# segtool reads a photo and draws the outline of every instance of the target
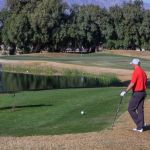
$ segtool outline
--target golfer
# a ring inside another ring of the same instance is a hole
[[[143,132],[144,122],[144,100],[146,96],[146,90],[147,80],[147,76],[143,69],[141,68],[140,64],[140,60],[138,59],[133,59],[132,62],[129,63],[133,66],[134,70],[133,72],[131,81],[126,90],[121,92],[120,96],[124,96],[126,93],[132,89],[132,96],[129,102],[128,111],[133,120],[137,127],[132,130],[134,131]]]

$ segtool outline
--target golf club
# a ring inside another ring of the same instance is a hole
[[[120,109],[120,105],[121,105],[123,100],[123,96],[122,96],[118,105],[116,113],[113,121],[112,128],[113,129],[117,116]]]

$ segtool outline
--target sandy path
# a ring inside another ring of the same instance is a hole
[[[0,150],[149,150],[150,148],[150,130],[145,131],[142,133],[138,133],[131,130],[134,126],[134,125],[127,112],[124,114],[118,119],[116,124],[113,130],[106,130],[99,132],[95,132],[83,134],[76,134],[72,135],[72,134],[67,135],[45,136],[21,137],[19,138],[13,137],[0,137]],[[147,123],[150,123],[150,116],[149,118],[150,110],[150,101],[147,101],[145,105],[145,119]]]

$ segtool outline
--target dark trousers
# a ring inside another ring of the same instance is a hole
[[[128,111],[133,120],[137,126],[137,129],[139,129],[143,128],[144,124],[144,100],[146,96],[146,92],[134,92],[132,95],[130,102],[129,101]]]

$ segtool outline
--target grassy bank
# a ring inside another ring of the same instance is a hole
[[[59,69],[57,69],[53,67],[43,66],[45,67],[38,65],[33,64],[35,65],[24,65],[16,64],[18,65],[14,64],[3,64],[3,71],[8,72],[22,73],[26,74],[30,74],[43,75],[61,75],[63,72]]]
[[[120,91],[120,88],[95,88],[91,89],[80,89],[60,90],[56,90],[33,92],[25,92],[17,93],[15,97],[11,95],[0,95],[1,102],[0,109],[0,136],[6,136],[10,135],[15,136],[40,135],[47,135],[71,133],[78,133],[95,131],[99,131],[110,126],[113,120],[116,109],[117,103],[118,105],[120,99],[119,95]],[[125,101],[121,108],[121,112],[126,110],[127,101]],[[81,115],[80,113],[82,110],[85,111],[85,115]],[[15,111],[12,111],[12,106],[16,105]]]
[[[125,56],[116,55],[112,54],[98,53],[94,54],[88,54],[82,55],[82,56],[78,54],[76,55],[62,55],[62,57],[52,56],[54,57],[40,56],[34,56],[30,55],[26,56],[27,55],[15,56],[6,56],[0,57],[0,59],[13,60],[24,60],[29,61],[27,60],[38,61],[46,61],[59,62],[69,64],[77,64],[87,66],[95,66],[102,67],[115,68],[124,69],[128,69],[132,70],[132,68],[129,64],[133,57]],[[150,60],[142,59],[141,57],[142,65],[146,71],[150,71],[149,65],[150,61]]]
[[[89,73],[79,70],[75,69],[62,69],[56,70],[55,68],[51,68],[45,67],[40,68],[36,66],[23,66],[7,64],[4,65],[3,66],[3,72],[4,70],[3,77],[3,81],[8,89],[12,90],[13,89],[8,87],[10,87],[10,82],[12,83],[11,86],[16,89],[13,90],[18,90],[21,88],[17,88],[18,86],[22,88],[20,89],[28,90],[29,89],[23,88],[26,87],[31,87],[29,90],[32,88],[33,89],[50,89],[54,87],[56,88],[54,89],[64,88],[75,87],[73,88],[82,87],[100,87],[119,86],[123,84],[121,82],[114,73],[103,73],[99,74]],[[36,88],[37,84],[39,88]],[[43,88],[42,86],[38,85],[43,85]]]

